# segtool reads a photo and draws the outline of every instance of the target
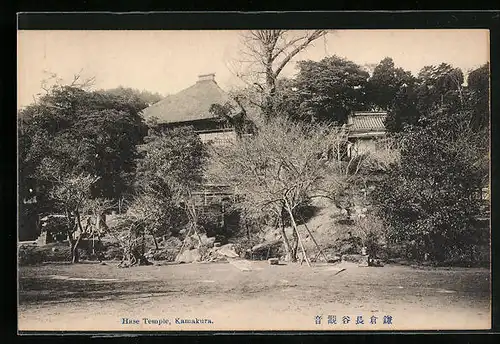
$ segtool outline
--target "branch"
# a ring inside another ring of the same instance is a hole
[[[268,201],[261,205],[261,209],[270,204],[278,202],[282,202],[284,200],[281,198],[277,198],[279,199],[276,199]]]
[[[283,47],[276,52],[273,56],[273,60],[275,59],[288,48],[292,46],[296,43],[304,39],[308,39],[306,38],[309,36],[305,35],[292,40],[290,42],[286,42]]]
[[[276,79],[288,62],[296,55],[307,47],[310,43],[319,38],[325,35],[326,35],[327,31],[325,30],[315,30],[303,43],[298,46],[288,54],[280,64],[274,73],[273,77]]]
[[[335,198],[327,195],[314,195],[307,197],[311,199],[314,198],[325,198],[329,199],[333,201],[336,201]]]

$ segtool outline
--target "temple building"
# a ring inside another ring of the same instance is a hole
[[[227,105],[232,109],[230,116],[240,116],[243,114],[237,111],[238,107],[230,97],[219,86],[215,80],[215,74],[209,74],[199,75],[196,83],[191,86],[156,103],[150,106],[143,111],[143,115],[146,121],[153,121],[162,128],[172,128],[178,126],[192,126],[199,135],[203,142],[211,142],[218,144],[237,139],[237,132],[234,126],[228,121],[222,118],[212,111],[212,105],[217,104],[221,106]]]
[[[348,152],[348,156],[358,155],[366,153],[377,149],[377,142],[386,136],[385,120],[387,116],[387,112],[353,112],[348,118],[347,126],[349,143]]]

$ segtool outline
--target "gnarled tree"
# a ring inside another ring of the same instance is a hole
[[[232,186],[239,199],[238,205],[245,214],[254,219],[273,218],[281,220],[281,233],[289,261],[295,261],[297,253],[286,234],[283,225],[287,217],[288,218],[297,242],[302,245],[297,227],[296,214],[300,206],[316,197],[325,197],[334,200],[336,195],[343,191],[353,176],[353,171],[358,171],[362,160],[349,159],[344,161],[344,149],[347,138],[344,128],[313,124],[295,123],[285,118],[275,117],[259,128],[256,135],[245,137],[235,143],[213,148],[211,152],[209,178],[217,182]]]
[[[91,195],[91,188],[99,179],[99,177],[83,174],[65,174],[55,167],[55,164],[48,159],[44,159],[39,172],[40,178],[52,184],[52,186],[49,192],[49,198],[53,200],[57,208],[66,215],[67,225],[66,232],[71,254],[71,259],[72,263],[79,263],[79,245],[82,239],[89,237],[91,228],[82,224],[82,212]]]
[[[278,79],[283,70],[292,60],[297,55],[303,51],[315,41],[327,34],[327,30],[307,30],[303,31],[281,30],[251,30],[243,32],[241,41],[242,47],[241,52],[241,58],[235,61],[236,67],[236,75],[245,82],[247,86],[253,87],[258,90],[260,100],[254,101],[261,109],[266,118],[272,116],[275,103],[276,85]]]

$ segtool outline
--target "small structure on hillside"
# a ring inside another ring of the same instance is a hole
[[[36,241],[38,246],[43,246],[50,243],[57,242],[61,242],[66,240],[66,216],[61,214],[52,214],[41,217],[38,221],[40,234]]]
[[[350,157],[372,151],[377,149],[377,141],[386,136],[385,120],[387,116],[387,112],[354,112],[349,116],[347,125],[349,145],[347,155]]]

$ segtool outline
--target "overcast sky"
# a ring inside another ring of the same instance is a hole
[[[199,74],[215,73],[217,81],[222,88],[228,90],[237,85],[237,80],[228,67],[237,56],[241,31],[211,31],[18,31],[18,107],[28,105],[41,90],[41,82],[48,77],[44,71],[55,73],[65,81],[70,81],[74,75],[80,72],[85,77],[96,77],[95,88],[133,87],[163,94],[173,94],[193,84]],[[335,54],[349,59],[359,64],[375,64],[387,56],[392,57],[397,65],[416,74],[423,66],[447,62],[465,71],[480,66],[489,60],[489,32],[485,30],[340,30],[329,34],[297,57],[294,61],[303,59],[319,60],[326,56]],[[292,75],[295,71],[293,63],[284,71],[284,75]]]

